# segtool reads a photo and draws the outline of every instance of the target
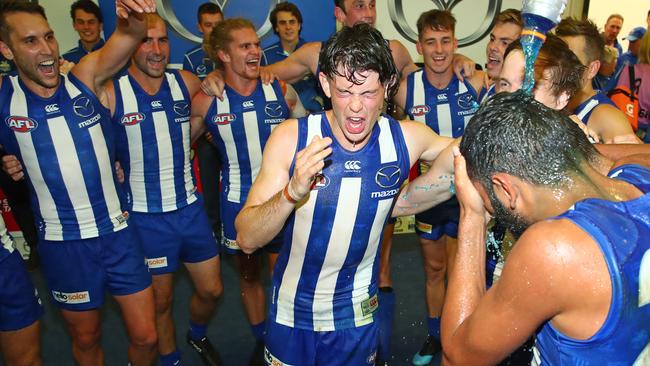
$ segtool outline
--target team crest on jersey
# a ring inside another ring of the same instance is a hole
[[[84,118],[88,117],[95,113],[94,106],[92,102],[88,97],[83,96],[73,101],[73,112],[78,116]]]
[[[416,116],[422,116],[428,114],[430,111],[431,110],[429,106],[425,105],[419,105],[411,108],[411,115]]]
[[[472,109],[476,107],[477,107],[477,105],[473,97],[470,93],[466,93],[459,96],[458,95],[457,102],[458,106],[463,109]]]
[[[126,126],[130,126],[138,124],[143,121],[144,121],[146,117],[144,114],[137,112],[133,112],[135,113],[130,113],[123,116],[121,120],[121,123]]]
[[[283,112],[282,105],[281,107],[280,103],[274,102],[269,102],[271,103],[267,103],[265,107],[265,111],[266,115],[272,118],[276,118],[281,116]]]
[[[396,165],[388,165],[384,166],[378,170],[375,177],[375,181],[378,186],[382,188],[391,188],[396,186],[400,183],[401,171],[400,167]]]
[[[237,117],[233,114],[227,113],[222,113],[214,116],[212,121],[214,124],[221,125],[226,125],[235,121]]]
[[[207,69],[206,65],[202,64],[196,68],[196,73],[199,74],[205,74],[207,73]]]
[[[190,113],[190,108],[187,102],[181,101],[182,102],[177,102],[173,104],[173,109],[176,114],[180,116],[188,116]]]
[[[326,188],[330,183],[330,178],[323,174],[323,173],[319,173],[315,175],[312,185],[312,190],[318,190]]]
[[[18,116],[10,116],[5,119],[7,126],[16,132],[25,133],[30,132],[38,127],[38,123],[34,120],[30,118],[26,117]]]

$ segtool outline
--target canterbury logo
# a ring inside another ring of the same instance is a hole
[[[348,170],[361,170],[360,161],[346,161],[344,164],[345,169]]]
[[[160,101],[152,101],[151,103],[151,107],[154,108],[162,108],[162,105]]]
[[[246,102],[242,102],[244,103],[242,104],[244,108],[253,108],[254,106],[254,105],[253,101],[244,101]]]
[[[51,105],[46,105],[45,110],[48,113],[52,113],[59,112],[59,109],[58,104],[49,104]]]

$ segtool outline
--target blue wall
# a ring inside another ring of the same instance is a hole
[[[306,41],[318,41],[325,40],[335,31],[334,6],[332,0],[295,0],[293,1],[299,8],[303,16],[303,27],[301,35]],[[271,6],[275,4],[278,0],[221,0],[214,3],[225,3],[224,10],[225,17],[244,17],[251,20],[259,30],[267,19]],[[205,0],[158,0],[159,12],[161,13],[160,4],[164,3],[166,12],[173,12],[183,27],[200,38],[197,28],[196,12],[198,8]],[[170,63],[182,63],[182,57],[187,49],[194,47],[197,43],[186,39],[169,26],[169,33],[172,53]],[[104,29],[107,38],[115,27],[115,0],[98,0],[104,16]],[[278,41],[277,36],[270,30],[262,40],[263,47]]]

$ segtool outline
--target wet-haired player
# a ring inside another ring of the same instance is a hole
[[[407,178],[409,169],[419,159],[430,161],[452,140],[438,136],[422,123],[410,121],[399,122],[381,114],[384,101],[393,96],[398,80],[398,72],[387,44],[380,33],[367,24],[358,24],[351,28],[345,26],[324,45],[320,58],[320,80],[325,93],[332,101],[332,110],[297,120],[288,120],[275,129],[266,145],[260,172],[249,193],[247,201],[236,222],[238,244],[247,254],[261,247],[284,228],[283,243],[273,275],[271,305],[266,335],[267,363],[314,365],[324,360],[333,365],[375,365],[378,336],[377,314],[378,304],[378,257],[383,229],[391,213],[402,182]],[[399,210],[405,215],[417,210]]]

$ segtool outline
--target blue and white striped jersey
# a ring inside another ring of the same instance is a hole
[[[251,95],[247,96],[240,95],[226,84],[224,91],[224,101],[214,98],[205,117],[205,122],[221,157],[222,163],[221,182],[222,186],[221,199],[237,203],[244,203],[254,180],[259,172],[264,147],[274,127],[289,117],[289,110],[284,98],[281,87],[277,81],[270,85],[265,85],[258,79],[256,90]]]
[[[114,79],[116,105],[113,122],[116,129],[117,157],[124,168],[128,208],[133,211],[155,213],[173,211],[188,205],[197,200],[190,162],[190,96],[179,72],[175,70],[165,72],[159,91],[153,96],[144,91],[137,81],[126,73]]]
[[[557,219],[568,219],[594,239],[601,249],[611,278],[612,296],[608,314],[601,328],[590,339],[582,340],[571,338],[555,328],[549,323],[545,323],[537,333],[535,358],[532,365],[650,365],[650,209],[650,193],[636,199],[623,202],[614,202],[595,199],[589,199],[576,203],[574,208],[557,217]]]
[[[574,112],[578,117],[584,124],[588,124],[591,115],[596,107],[600,104],[608,104],[618,108],[614,103],[608,96],[601,92],[597,92],[597,93],[579,105],[574,111]]]
[[[467,80],[460,82],[454,74],[446,89],[438,89],[431,85],[426,77],[424,70],[419,70],[409,75],[407,81],[407,94],[405,108],[406,112],[412,120],[423,122],[441,136],[457,138],[462,135],[465,127],[478,108],[478,94]]]
[[[325,114],[318,114],[299,119],[297,151],[303,150],[314,136],[332,137],[332,151],[306,202],[299,205],[288,219],[285,228],[283,245],[273,273],[270,317],[277,323],[296,328],[318,331],[329,331],[362,326],[373,322],[378,303],[377,290],[378,255],[383,231],[402,183],[407,179],[410,165],[408,152],[399,123],[390,117],[381,117],[373,128],[367,145],[357,152],[347,151],[337,143]]]
[[[13,253],[15,249],[12,238],[9,235],[4,221],[1,215],[0,218],[0,263],[7,258]]]
[[[202,80],[210,73],[215,69],[215,63],[208,56],[203,48],[202,44],[199,44],[186,52],[183,59],[183,69],[191,72]]]
[[[8,153],[18,157],[28,178],[32,194],[32,205],[41,239],[57,241],[83,239],[96,237],[126,228],[126,215],[122,212],[120,199],[122,195],[115,178],[114,164],[115,160],[113,134],[109,113],[92,92],[72,74],[61,76],[61,82],[53,97],[43,98],[31,92],[17,76],[4,77],[0,95],[0,116],[4,122],[0,128],[0,142]]]

